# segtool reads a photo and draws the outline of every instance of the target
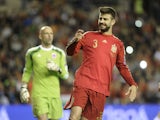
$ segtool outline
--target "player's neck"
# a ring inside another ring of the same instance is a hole
[[[46,45],[42,44],[42,47],[45,48],[51,48],[53,46],[51,45]]]
[[[107,30],[109,31],[106,31],[102,32],[102,31],[100,32],[104,35],[112,35],[113,33],[112,34],[112,29]]]
[[[113,34],[112,31],[105,31],[107,32],[102,32],[103,35],[112,35]]]
[[[107,35],[112,35],[114,33],[110,32],[105,32],[102,34]]]
[[[53,48],[52,44],[50,47],[45,47],[47,46],[40,45],[41,49],[46,50],[47,51],[52,49]]]

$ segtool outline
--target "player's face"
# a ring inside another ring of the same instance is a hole
[[[50,28],[46,28],[42,30],[40,34],[40,38],[43,45],[47,47],[48,46],[52,45],[54,35],[52,29]]]
[[[114,22],[114,20],[110,14],[101,14],[100,12],[99,16],[98,23],[99,30],[102,32],[108,32],[111,27],[113,26]]]

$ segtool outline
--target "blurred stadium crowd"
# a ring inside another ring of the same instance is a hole
[[[28,48],[38,45],[40,43],[38,39],[38,31],[41,26],[45,25],[49,25],[53,27],[55,33],[54,44],[55,45],[65,50],[65,46],[70,39],[79,28],[86,30],[97,30],[98,6],[113,6],[118,12],[119,19],[114,28],[114,34],[120,38],[125,43],[125,47],[132,46],[134,50],[132,54],[126,54],[127,63],[139,87],[138,90],[138,94],[135,103],[160,103],[160,92],[158,92],[158,82],[160,82],[160,0],[154,0],[153,1],[147,0],[39,0],[0,0],[0,104],[19,104],[20,102],[19,98],[20,82],[25,60],[25,54]],[[113,74],[113,80],[111,90],[111,97],[106,101],[109,103],[118,103],[125,104],[129,102],[127,98],[124,94],[127,86],[115,67]],[[62,94],[70,94],[74,78],[74,74],[81,61],[81,54],[73,57],[67,56],[67,60],[70,74],[70,78],[66,81],[61,83],[61,90]],[[147,61],[147,68],[144,69],[140,68],[139,63],[143,60]],[[138,24],[135,24],[137,20]]]

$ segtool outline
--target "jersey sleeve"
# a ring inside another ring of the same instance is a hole
[[[81,48],[82,48],[85,43],[86,36],[86,32],[83,36],[84,37],[77,42],[76,39],[73,38],[68,44],[66,48],[67,55],[71,56],[78,53]]]
[[[63,79],[68,79],[69,75],[67,62],[66,59],[66,55],[64,51],[63,51],[61,55],[60,64],[60,66],[59,66],[61,70],[61,74],[60,72],[59,76],[62,80]]]
[[[121,75],[124,79],[129,85],[136,85],[137,87],[137,84],[134,80],[130,71],[127,64],[126,63],[125,55],[125,51],[123,43],[121,43],[119,48],[118,53],[116,64],[117,67]]]
[[[33,68],[32,64],[31,53],[28,51],[30,50],[28,50],[25,56],[25,66],[23,72],[22,78],[22,82],[24,82],[28,83],[30,79],[32,72],[32,66]]]

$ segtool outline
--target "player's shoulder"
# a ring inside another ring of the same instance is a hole
[[[98,31],[88,31],[83,34],[85,35],[93,35],[98,33]]]
[[[65,55],[65,54],[64,50],[58,47],[55,46],[54,45],[52,50],[56,51],[61,54]]]
[[[40,46],[37,46],[30,48],[27,50],[27,54],[29,54],[30,52],[30,54],[39,50],[40,50]]]
[[[118,43],[123,44],[123,41],[119,38],[117,36],[113,35],[113,39]]]

